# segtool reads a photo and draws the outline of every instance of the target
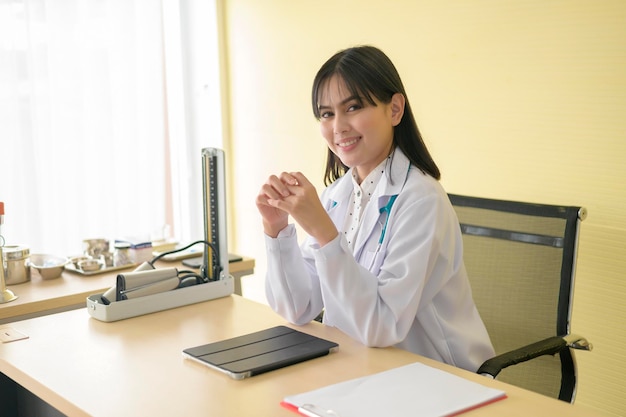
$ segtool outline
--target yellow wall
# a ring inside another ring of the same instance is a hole
[[[224,38],[230,109],[231,219],[236,229],[230,240],[237,251],[257,258],[257,275],[244,279],[244,294],[263,301],[264,249],[260,224],[253,200],[267,175],[285,170],[301,170],[321,188],[325,149],[310,108],[309,91],[315,71],[336,50],[365,42],[383,48],[396,64],[404,80],[419,125],[443,173],[442,183],[449,192],[491,197],[587,206],[590,214],[582,226],[572,331],[587,336],[595,345],[595,351],[578,353],[580,380],[577,402],[616,415],[626,415],[626,354],[626,281],[626,52],[626,3],[622,0],[399,0],[391,1],[355,0],[316,1],[311,0],[223,0]]]

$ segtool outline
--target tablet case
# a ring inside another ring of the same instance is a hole
[[[297,363],[329,354],[339,348],[337,343],[316,337],[285,326],[277,326],[268,329],[234,338],[186,349],[182,352],[185,357],[225,373],[234,379],[241,379],[277,369]]]

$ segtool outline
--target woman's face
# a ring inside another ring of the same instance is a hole
[[[394,127],[400,122],[404,108],[404,97],[400,94],[395,94],[390,103],[385,104],[374,98],[376,105],[372,105],[363,97],[356,97],[351,95],[343,80],[337,76],[332,76],[321,90],[319,101],[320,126],[321,132],[332,152],[348,167],[355,168],[358,174],[359,183],[378,165],[389,155],[392,149]]]

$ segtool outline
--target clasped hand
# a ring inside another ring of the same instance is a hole
[[[256,199],[256,205],[263,219],[264,232],[269,236],[275,238],[281,230],[287,226],[289,215],[297,222],[304,231],[316,239],[322,247],[337,236],[337,229],[324,209],[318,196],[317,191],[307,178],[301,172],[283,172],[278,176],[272,174],[263,185]]]

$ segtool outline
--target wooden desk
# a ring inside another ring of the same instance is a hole
[[[580,406],[575,406],[452,367],[394,348],[367,348],[336,329],[314,322],[298,328],[303,331],[338,342],[341,348],[330,355],[236,382],[223,374],[183,358],[181,352],[185,348],[244,334],[286,323],[268,307],[236,295],[112,323],[100,322],[90,317],[85,310],[75,310],[13,323],[8,326],[28,335],[29,339],[0,345],[0,371],[68,416],[232,416],[296,416],[278,404],[286,396],[418,361],[446,370],[469,379],[505,390],[509,398],[464,414],[469,417],[478,416],[552,416],[597,417],[601,414]]]
[[[0,305],[0,325],[10,322],[73,309],[85,307],[87,297],[94,294],[103,293],[112,286],[118,273],[133,270],[131,269],[86,276],[65,270],[60,278],[49,280],[42,280],[36,271],[32,271],[32,277],[30,282],[8,286],[18,297],[16,300]],[[245,257],[241,261],[229,263],[229,273],[235,277],[235,293],[241,295],[241,276],[253,274],[255,263],[254,259]],[[188,269],[179,262],[158,262],[156,267],[176,267]]]

